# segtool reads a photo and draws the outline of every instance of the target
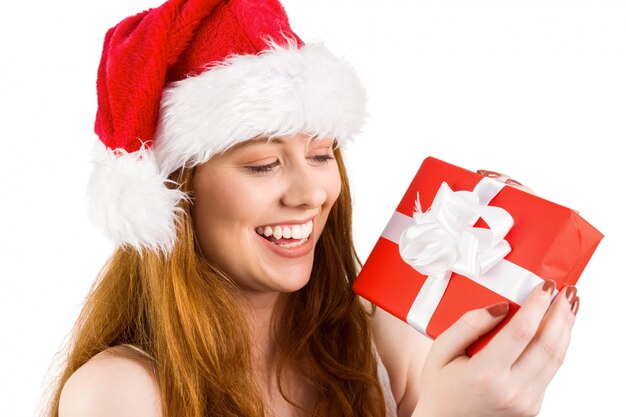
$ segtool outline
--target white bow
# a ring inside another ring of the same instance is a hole
[[[406,228],[402,233],[399,240],[399,248],[402,259],[422,274],[440,280],[447,280],[453,272],[472,278],[478,278],[503,259],[512,250],[509,244],[504,238],[513,225],[513,217],[504,209],[486,205],[492,196],[488,195],[490,190],[478,187],[473,191],[453,191],[446,182],[443,182],[431,206],[426,212],[422,211],[418,193],[416,203],[416,210],[413,216],[415,223]],[[485,221],[490,229],[472,227],[480,217]]]

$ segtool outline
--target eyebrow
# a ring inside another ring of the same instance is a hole
[[[268,143],[277,143],[281,144],[284,143],[284,140],[280,138],[275,138],[270,141],[267,137],[262,137],[260,138],[254,139],[250,139],[236,144],[231,147],[232,150],[237,149],[243,148],[256,145],[263,142]]]

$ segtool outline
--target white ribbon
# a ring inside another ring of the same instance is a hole
[[[503,259],[512,249],[504,238],[514,224],[510,214],[502,208],[488,206],[489,202],[498,194],[505,185],[498,181],[485,177],[476,186],[473,191],[452,191],[447,183],[443,182],[431,206],[426,212],[422,211],[418,193],[415,212],[412,218],[396,212],[381,235],[398,244],[402,259],[427,278],[407,315],[407,322],[424,334],[432,316],[443,296],[453,272],[463,275],[519,304],[525,300],[529,292],[543,280],[531,272]],[[490,229],[472,227],[480,217],[484,220]]]

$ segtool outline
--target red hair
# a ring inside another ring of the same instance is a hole
[[[60,394],[65,383],[76,370],[99,352],[115,345],[129,343],[138,346],[154,358],[153,369],[159,383],[163,417],[246,416],[265,416],[261,393],[253,378],[249,331],[244,317],[233,296],[239,288],[218,266],[211,263],[202,254],[193,229],[189,201],[182,201],[176,244],[170,257],[166,258],[150,250],[142,255],[132,249],[118,248],[102,269],[87,298],[73,332],[64,367],[54,386],[46,413],[46,417],[57,417]],[[279,353],[278,376],[280,391],[288,401],[299,407],[288,395],[283,382],[286,369],[301,376],[314,396],[313,408],[305,410],[311,416],[351,416],[384,417],[385,402],[377,377],[377,363],[374,351],[369,317],[351,286],[361,265],[353,245],[351,229],[351,199],[348,181],[340,150],[334,149],[342,183],[341,193],[331,210],[324,230],[316,246],[310,281],[301,290],[280,296],[278,313],[273,318],[272,335]],[[195,168],[177,170],[171,175],[183,191],[191,195]]]

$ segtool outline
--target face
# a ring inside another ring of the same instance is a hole
[[[205,256],[217,264],[248,293],[290,292],[300,289],[308,282],[313,264],[314,248],[325,225],[330,210],[340,193],[341,183],[338,167],[333,155],[333,138],[310,140],[303,134],[272,139],[271,143],[265,139],[243,142],[198,167],[193,186],[195,197],[192,213],[195,231]]]

